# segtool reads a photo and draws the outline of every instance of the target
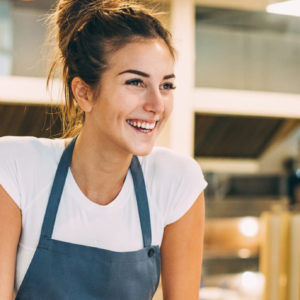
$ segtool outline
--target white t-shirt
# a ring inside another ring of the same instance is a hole
[[[50,191],[58,163],[64,149],[64,140],[60,139],[53,140],[49,139],[29,137],[1,137],[0,142],[0,183],[22,211],[22,231],[17,255],[15,288],[18,290],[32,258],[38,243],[43,219]],[[52,239],[123,252],[139,250],[143,247],[143,243],[132,177],[130,171],[128,172],[123,186],[119,194],[112,202],[105,206],[99,205],[89,200],[81,191],[69,170],[57,215]],[[183,156],[165,148],[155,147],[149,155],[143,157],[139,157],[144,175],[148,197],[151,220],[152,238],[152,245],[161,245],[165,226],[176,221],[186,213],[207,185],[199,165],[192,158]]]

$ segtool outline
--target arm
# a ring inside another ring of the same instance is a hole
[[[15,203],[2,187],[0,184],[0,300],[11,300],[13,296],[13,291],[15,272],[15,265],[17,248],[19,240],[21,229],[21,211]]]
[[[201,273],[202,256],[203,248],[205,208],[204,207],[204,195],[202,192],[196,201],[187,213],[177,221],[166,226],[161,248],[162,266],[162,283],[164,300],[181,300],[185,299],[194,300],[199,300],[199,293]]]

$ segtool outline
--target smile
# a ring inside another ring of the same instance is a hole
[[[158,121],[153,121],[149,122],[141,120],[126,120],[127,123],[137,130],[141,132],[148,133],[152,132],[154,128],[155,128]]]

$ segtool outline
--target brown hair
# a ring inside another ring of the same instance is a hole
[[[121,48],[133,40],[143,38],[160,38],[164,40],[174,58],[174,51],[170,41],[171,39],[170,33],[165,29],[157,18],[148,10],[142,6],[128,1],[112,0],[60,0],[57,5],[56,10],[52,15],[50,19],[54,26],[55,35],[58,46],[57,54],[50,68],[47,80],[47,88],[53,77],[58,66],[62,66],[62,75],[65,98],[65,104],[62,109],[63,136],[73,136],[79,133],[79,131],[84,121],[84,114],[77,108],[71,86],[72,79],[78,76],[90,86],[95,92],[101,80],[101,74],[107,69],[107,54]]]

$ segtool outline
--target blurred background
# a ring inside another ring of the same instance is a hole
[[[157,144],[194,157],[199,162],[209,184],[206,190],[206,230],[202,280],[199,300],[300,300],[300,239],[298,235],[300,223],[298,212],[300,195],[300,1],[252,0],[166,0],[156,2],[140,1],[165,13],[159,16],[173,34],[175,47],[178,51],[176,74],[175,110]],[[46,20],[48,14],[55,6],[55,0],[0,0],[0,135],[30,135],[40,137],[59,138],[61,124],[56,112],[62,101],[59,81],[54,81],[51,95],[46,91],[45,80],[51,49],[45,41],[47,32]],[[160,289],[155,297],[162,300]]]

